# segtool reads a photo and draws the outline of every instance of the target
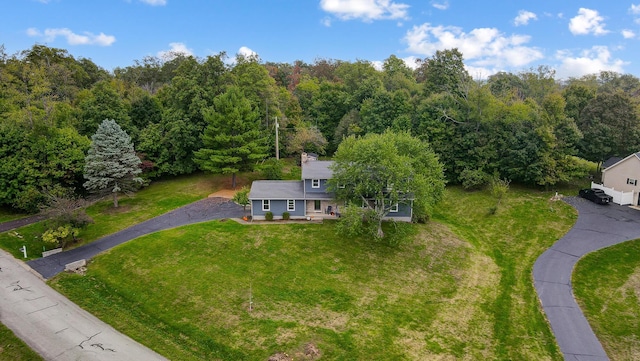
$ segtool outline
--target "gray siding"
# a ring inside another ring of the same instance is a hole
[[[406,203],[399,203],[398,208],[398,212],[389,212],[384,219],[392,219],[398,221],[411,222],[412,214],[412,205],[411,201]]]
[[[304,218],[305,214],[305,200],[295,200],[295,211],[287,211],[287,200],[270,200],[270,212],[272,212],[275,219],[281,219],[284,212],[289,212],[291,218]],[[258,220],[264,219],[264,215],[269,211],[262,211],[262,200],[252,200],[252,218]]]
[[[312,179],[305,179],[304,182],[305,191],[307,194],[312,193],[327,193],[327,179],[320,179],[320,187],[318,188],[312,188]]]

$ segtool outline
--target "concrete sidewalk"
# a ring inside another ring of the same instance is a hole
[[[0,321],[46,360],[66,361],[79,360],[134,360],[138,361],[155,360],[166,360],[165,358],[115,330],[111,327],[85,311],[51,288],[23,263],[4,251],[0,249]]]
[[[597,205],[582,198],[570,197],[564,200],[578,210],[578,218],[572,229],[536,260],[533,269],[534,284],[545,313],[565,360],[578,361],[600,361],[609,360],[600,342],[594,333],[582,311],[575,301],[571,282],[573,269],[578,260],[588,253],[616,244],[630,240],[640,238],[640,211],[628,207],[613,204],[605,206]]]

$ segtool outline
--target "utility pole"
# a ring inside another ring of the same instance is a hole
[[[279,125],[277,115],[275,118],[275,130],[276,140],[275,145],[276,159],[279,160],[279,135],[278,131],[279,129]]]

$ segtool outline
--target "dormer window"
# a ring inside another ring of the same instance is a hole
[[[390,211],[392,213],[397,213],[399,211],[399,207],[398,203],[395,203],[395,204],[391,206]]]
[[[312,179],[312,188],[320,188],[320,179]]]

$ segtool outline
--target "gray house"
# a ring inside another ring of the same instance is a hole
[[[271,212],[275,219],[282,219],[283,212],[288,212],[291,219],[304,219],[335,218],[339,216],[342,205],[335,200],[334,193],[327,191],[327,180],[333,177],[330,166],[334,161],[320,161],[309,157],[303,152],[301,162],[302,176],[300,181],[266,180],[259,180],[252,183],[249,198],[251,206],[251,215],[253,220],[264,220],[266,212]],[[385,219],[410,222],[412,215],[412,199],[406,202],[395,205]]]

